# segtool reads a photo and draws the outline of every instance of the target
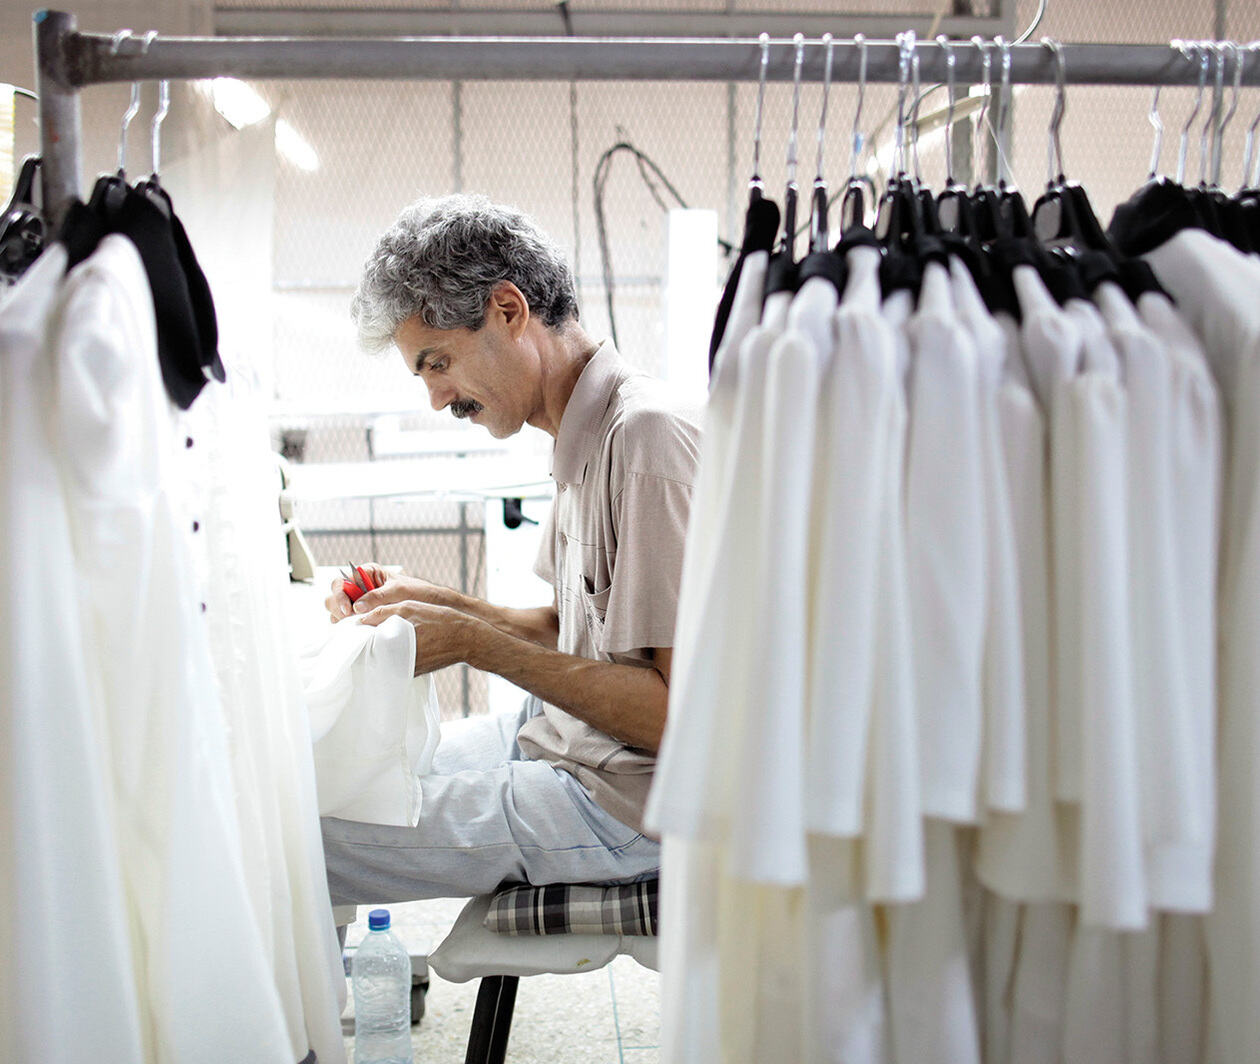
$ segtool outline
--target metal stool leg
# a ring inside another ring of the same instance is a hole
[[[487,976],[481,980],[464,1064],[504,1064],[519,977],[515,976]]]

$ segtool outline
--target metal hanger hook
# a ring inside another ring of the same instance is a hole
[[[804,34],[796,33],[793,39],[795,51],[793,104],[791,128],[789,137],[787,158],[788,180],[791,185],[796,183],[798,151],[799,107],[802,68],[804,55]]]
[[[1198,43],[1175,39],[1171,44],[1190,62],[1195,62],[1194,56],[1199,55],[1199,70],[1198,89],[1194,107],[1181,131],[1175,180],[1179,185],[1184,182],[1190,131],[1202,106],[1208,71],[1209,57],[1207,50]]]
[[[858,96],[852,124],[850,174],[850,181],[857,180],[857,166],[863,143],[863,139],[860,126],[866,90],[868,57],[867,48],[867,40],[863,34],[856,34],[852,41],[857,48],[859,56]]]
[[[991,125],[998,161],[998,185],[1005,185],[1010,176],[1008,162],[1002,144],[1002,137],[1008,123],[1011,100],[1011,70],[1012,64],[1011,43],[999,34],[993,41],[1002,53],[1002,63],[998,97],[997,123],[995,128]]]
[[[1215,150],[1214,138],[1223,101],[1225,51],[1221,42],[1205,41],[1203,45],[1210,65],[1215,58],[1215,69],[1211,102],[1207,115],[1200,133],[1199,144],[1200,154],[1199,185],[1202,189],[1207,187],[1211,159]]]
[[[1231,100],[1229,107],[1222,117],[1216,131],[1216,146],[1213,154],[1212,177],[1212,188],[1220,188],[1225,131],[1234,118],[1238,108],[1247,50],[1236,42],[1228,41],[1221,46],[1226,53],[1232,52],[1234,56],[1234,71]]]
[[[1154,92],[1150,111],[1148,115],[1148,121],[1154,130],[1154,137],[1148,177],[1148,181],[1155,180],[1158,175],[1158,168],[1164,130],[1164,126],[1159,113],[1159,97],[1162,86],[1156,86]]]
[[[1065,178],[1065,171],[1061,141],[1061,127],[1066,111],[1066,67],[1061,43],[1049,37],[1043,37],[1040,43],[1050,51],[1056,63],[1056,96],[1048,131],[1048,163],[1047,186],[1051,187],[1057,182],[1062,182]]]
[[[947,114],[945,128],[946,185],[954,184],[953,170],[953,129],[956,101],[956,56],[953,44],[945,34],[936,36],[936,44],[946,55]]]
[[[117,167],[117,174],[120,178],[125,176],[126,145],[129,126],[139,111],[141,102],[141,86],[139,82],[132,82],[131,88],[130,103],[122,119],[118,148]]]
[[[906,102],[909,85],[911,63],[916,39],[913,31],[905,31],[897,35],[896,40],[899,50],[897,113],[897,122],[895,136],[895,147],[892,169],[889,176],[891,181],[904,171],[906,120]]]
[[[755,118],[753,175],[751,184],[756,187],[761,187],[760,161],[762,138],[762,123],[764,100],[770,44],[770,34],[762,32],[759,37],[760,54],[758,94]]]
[[[823,33],[822,42],[825,49],[824,78],[822,100],[817,135],[817,155],[816,184],[823,184],[823,164],[824,142],[826,129],[828,101],[832,78],[834,39],[830,33]]]
[[[1242,188],[1248,188],[1255,141],[1256,128],[1260,125],[1260,111],[1248,128],[1245,140],[1242,173]],[[1250,52],[1260,47],[1260,41],[1254,41],[1245,46],[1244,50]]]
[[[991,59],[987,43],[979,35],[971,37],[971,43],[979,49],[982,59],[982,104],[976,119],[973,135],[973,157],[972,164],[976,187],[981,184],[980,177],[982,150],[984,139],[984,131],[991,100]]]
[[[919,118],[922,97],[921,93],[920,60],[916,42],[911,60],[912,102],[910,117],[910,138],[915,182],[921,184],[922,180],[919,147],[920,132],[919,127]]]
[[[152,131],[152,160],[154,176],[158,175],[160,168],[160,134],[161,126],[169,112],[170,100],[169,81],[164,79],[159,82],[159,107],[153,118]]]

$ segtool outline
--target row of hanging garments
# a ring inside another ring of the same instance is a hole
[[[839,241],[829,241],[820,150],[808,255],[794,259],[795,185],[779,210],[754,181],[743,249],[719,309],[702,461],[689,528],[667,725],[647,819],[663,836],[663,1059],[922,1064],[1245,1064],[1260,1057],[1260,797],[1251,775],[1260,750],[1260,291],[1250,220],[1260,194],[1219,189],[1219,151],[1210,145],[1201,186],[1184,186],[1185,134],[1177,180],[1154,177],[1102,229],[1083,188],[1064,179],[1057,134],[1066,103],[1062,51],[1047,41],[1059,64],[1049,186],[1030,211],[1010,183],[932,192],[904,172],[902,149],[870,230],[850,182]],[[915,43],[902,35],[898,145],[902,145]]]
[[[0,874],[4,966],[0,970],[0,1057],[6,1060],[180,1062],[344,1062],[340,1017],[346,991],[325,880],[309,729],[286,619],[287,562],[277,514],[275,469],[263,413],[248,367],[220,357],[214,301],[188,237],[158,176],[158,133],[167,102],[165,84],[154,130],[154,175],[132,185],[120,169],[100,179],[87,203],[75,203],[13,286],[0,294],[0,551],[25,578],[0,616],[0,771],[5,843]],[[123,130],[139,107],[137,87]]]

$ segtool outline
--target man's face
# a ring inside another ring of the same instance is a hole
[[[454,416],[470,420],[488,430],[496,438],[502,439],[517,433],[537,407],[538,380],[527,352],[507,334],[492,312],[484,326],[476,331],[463,328],[444,330],[431,328],[417,314],[403,323],[395,334],[395,343],[408,369],[424,380],[434,410],[449,409]]]

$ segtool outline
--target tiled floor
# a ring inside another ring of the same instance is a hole
[[[601,970],[575,975],[544,975],[520,979],[507,1056],[509,1064],[657,1064],[659,1057],[660,976],[623,955]],[[424,1020],[413,1032],[414,1064],[462,1064],[478,987],[477,981],[461,984],[445,982],[431,971]],[[394,929],[411,953],[427,953],[441,941],[465,903],[461,898],[389,906]],[[356,945],[366,934],[367,907],[359,908],[360,919],[348,929],[347,947]],[[353,1037],[348,1035],[345,1046],[352,1060]],[[351,999],[346,1016],[354,1011]]]

